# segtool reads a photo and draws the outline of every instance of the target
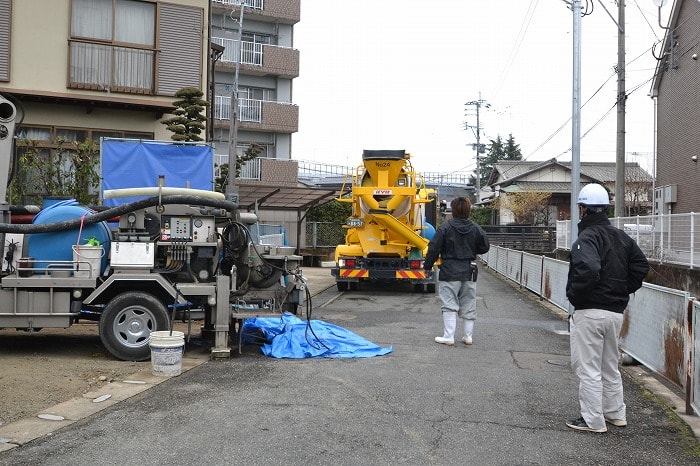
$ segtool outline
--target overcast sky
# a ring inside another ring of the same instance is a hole
[[[448,0],[436,1],[400,0],[301,0],[301,21],[295,27],[294,47],[300,51],[300,76],[294,80],[293,102],[300,107],[299,132],[293,135],[292,158],[350,166],[359,165],[363,149],[404,149],[412,154],[413,165],[420,171],[443,171],[474,170],[476,133],[464,125],[476,126],[475,107],[464,104],[482,99],[491,106],[480,108],[481,142],[513,134],[526,160],[571,159],[572,74],[573,40],[573,15],[564,0]],[[614,0],[582,0],[595,8],[581,20],[582,85],[581,161],[616,161],[617,27],[605,9],[617,20],[618,8]],[[627,161],[637,161],[650,171],[653,158],[653,100],[648,96],[656,62],[650,50],[664,36],[653,0],[626,0],[626,87],[628,95],[626,121],[626,153],[638,152]],[[661,11],[664,25],[670,10],[670,2]]]

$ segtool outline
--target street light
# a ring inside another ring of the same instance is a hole
[[[214,133],[214,118],[215,82],[214,76],[216,64],[223,54],[226,47],[216,43],[212,42],[210,44],[210,56],[211,60],[210,75],[210,94],[209,117],[209,141],[213,141]]]

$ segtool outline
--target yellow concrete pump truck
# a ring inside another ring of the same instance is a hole
[[[436,288],[436,274],[423,271],[424,258],[429,240],[435,230],[425,217],[428,209],[435,209],[435,191],[425,186],[424,178],[415,172],[410,162],[410,155],[403,150],[363,150],[362,165],[357,167],[352,175],[351,188],[347,186],[348,180],[342,185],[338,201],[352,204],[352,213],[344,226],[346,230],[345,244],[337,245],[335,253],[335,266],[332,270],[339,291],[357,290],[360,282],[374,281],[412,283],[414,291],[434,293]]]

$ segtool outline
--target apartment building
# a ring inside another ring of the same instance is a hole
[[[207,92],[208,40],[208,0],[170,0],[166,2],[152,0],[0,0],[0,92],[17,103],[22,120],[18,140],[33,139],[49,150],[59,137],[67,141],[99,140],[101,136],[169,140],[171,135],[159,121],[171,110],[175,92],[183,87],[195,87]]]
[[[654,51],[658,60],[649,95],[656,100],[656,184],[654,194],[654,213],[659,214],[691,213],[700,211],[700,161],[699,138],[696,130],[700,129],[700,93],[698,89],[698,71],[700,67],[698,37],[700,26],[699,3],[694,0],[674,0],[662,45]]]
[[[210,13],[211,41],[214,47],[210,65],[213,70],[210,91],[210,99],[214,104],[211,108],[213,125],[210,129],[210,138],[214,145],[217,162],[224,163],[228,162],[229,142],[233,131],[239,156],[253,141],[263,148],[260,158],[287,160],[291,159],[291,144],[292,134],[298,131],[298,107],[292,103],[292,82],[299,74],[299,52],[293,48],[293,28],[300,18],[300,0],[212,0]],[[242,178],[257,179],[261,164],[249,163],[242,174]],[[231,122],[233,93],[237,83],[238,91],[238,112],[235,119],[236,129]],[[277,164],[282,170],[285,164]]]

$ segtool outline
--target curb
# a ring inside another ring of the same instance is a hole
[[[154,376],[150,368],[141,370],[120,381],[110,382],[95,390],[37,412],[35,416],[21,419],[5,425],[0,426],[0,453],[16,448],[38,438],[52,434],[57,431],[151,388],[176,376]],[[190,351],[188,355],[182,358],[182,373],[209,361],[209,355],[196,349]]]

